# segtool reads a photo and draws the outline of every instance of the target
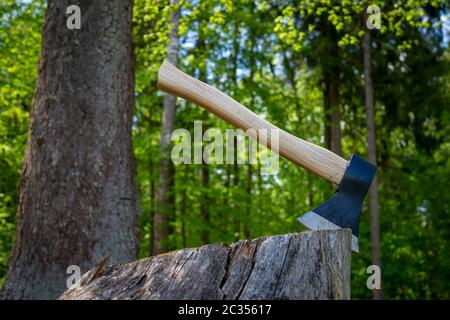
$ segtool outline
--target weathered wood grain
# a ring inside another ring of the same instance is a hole
[[[66,291],[59,299],[217,299],[222,300],[259,299],[350,299],[351,233],[349,229],[344,230],[314,231],[259,238],[252,240],[240,241],[231,245],[221,244],[206,245],[199,248],[185,249],[144,259],[130,263],[110,266],[103,268],[95,268],[85,274],[80,281],[80,286]]]

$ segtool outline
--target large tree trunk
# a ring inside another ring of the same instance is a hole
[[[170,221],[174,216],[175,199],[174,194],[174,178],[175,172],[173,164],[171,160],[171,135],[174,129],[175,122],[176,102],[176,97],[165,93],[164,102],[162,124],[162,130],[160,144],[160,154],[161,158],[159,164],[158,188],[156,198],[156,209],[153,220],[153,233],[152,254],[159,254],[168,250],[167,240],[169,233],[169,228]],[[178,64],[179,42],[179,22],[181,11],[178,0],[171,0],[171,5],[175,7],[170,18],[171,29],[167,51],[167,61],[176,67]]]
[[[86,273],[80,281],[79,286],[64,293],[59,299],[204,299],[227,300],[302,299],[350,299],[351,233],[349,229],[307,232],[260,238],[253,240],[240,241],[229,246],[224,244],[215,244],[193,249],[185,249],[168,254],[152,257],[123,265],[99,266]]]
[[[376,149],[375,118],[373,84],[371,74],[371,49],[370,30],[366,30],[363,42],[364,68],[365,88],[366,117],[367,127],[367,136],[368,160],[372,163],[376,165],[377,162]],[[378,196],[378,185],[377,178],[376,175],[369,190],[369,207],[371,222],[371,232],[372,254],[372,264],[379,266],[381,268],[380,228],[379,221]],[[374,289],[374,299],[383,299],[382,289]]]
[[[90,0],[80,1],[82,24],[80,30],[69,30],[66,26],[66,8],[74,3],[66,0],[49,0],[46,13],[37,83],[32,108],[29,134],[20,186],[19,206],[17,216],[17,233],[8,273],[2,292],[2,297],[8,299],[55,299],[66,289],[67,269],[69,265],[78,265],[83,272],[91,268],[101,257],[108,256],[110,261],[118,263],[134,260],[138,257],[138,195],[134,180],[135,168],[131,145],[131,129],[134,77],[131,37],[132,1],[116,0]]]

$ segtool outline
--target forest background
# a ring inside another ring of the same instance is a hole
[[[165,158],[167,154],[161,134],[165,95],[156,86],[158,68],[171,52],[175,55],[180,69],[220,89],[278,126],[300,137],[330,149],[346,158],[355,153],[367,157],[374,156],[378,166],[377,198],[377,208],[364,207],[360,225],[360,253],[352,256],[352,298],[369,300],[373,294],[366,286],[367,268],[376,259],[381,259],[384,299],[450,299],[450,182],[450,98],[449,3],[438,0],[370,1],[380,9],[381,29],[366,30],[365,1],[266,1],[232,0],[183,1],[134,0],[133,37],[135,56],[135,102],[132,129],[134,155],[136,159],[141,213],[139,217],[141,258],[164,251],[216,242],[225,242],[304,230],[295,219],[333,194],[330,184],[281,158],[277,175],[264,175],[257,165],[173,165]],[[18,185],[28,132],[29,116],[35,86],[46,2],[37,0],[15,1],[3,0],[0,7],[0,287],[5,277],[15,235],[15,220],[18,203]],[[193,130],[195,120],[203,120],[204,130],[213,127],[225,130],[229,126],[191,103],[177,98],[172,127]],[[373,132],[370,129],[367,94],[369,84],[373,93]],[[371,56],[369,70],[364,50],[369,47]],[[380,237],[370,237],[379,224]],[[155,221],[163,221],[162,228],[155,227]],[[372,220],[374,209],[380,219]],[[379,247],[380,257],[372,253]],[[366,82],[369,74],[373,83]]]

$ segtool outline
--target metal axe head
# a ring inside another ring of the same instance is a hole
[[[358,238],[358,228],[363,202],[375,175],[376,169],[375,165],[368,162],[353,154],[347,168],[334,196],[313,210],[299,217],[297,220],[311,230],[330,230],[344,228],[348,228],[352,230],[352,250],[359,253]]]

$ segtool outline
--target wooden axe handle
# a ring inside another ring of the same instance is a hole
[[[171,64],[164,62],[160,68],[158,75],[158,87],[165,92],[181,97],[194,103],[213,113],[220,118],[236,127],[245,130],[252,129],[247,134],[264,145],[276,151],[282,156],[287,159],[325,179],[335,184],[339,184],[348,165],[348,161],[326,149],[296,137],[289,133],[278,128],[274,125],[260,117],[236,101],[219,90],[196,79],[184,73]],[[278,149],[271,140],[270,134],[260,134],[260,129],[272,130],[279,129],[279,142]]]

